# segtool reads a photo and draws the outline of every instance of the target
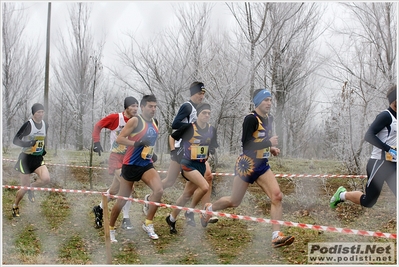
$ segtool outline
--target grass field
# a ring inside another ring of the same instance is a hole
[[[166,208],[159,208],[154,221],[154,227],[160,239],[154,241],[148,238],[141,228],[144,218],[141,204],[133,203],[130,213],[134,230],[124,230],[118,227],[121,221],[122,214],[116,223],[118,244],[112,244],[112,264],[187,265],[195,264],[202,265],[228,264],[241,265],[263,265],[308,264],[308,242],[392,242],[396,243],[396,239],[389,239],[305,229],[298,227],[281,227],[285,234],[295,235],[295,241],[291,246],[275,249],[271,248],[271,224],[219,217],[219,222],[206,228],[201,227],[198,215],[196,217],[197,227],[185,226],[183,211],[177,221],[178,234],[171,235],[165,221],[170,209]],[[106,265],[106,255],[104,229],[94,229],[94,214],[90,210],[102,200],[99,194],[36,192],[36,203],[30,203],[26,196],[20,204],[21,217],[14,219],[10,213],[16,190],[2,188],[2,216],[3,228],[2,265],[34,264],[39,265],[52,265],[56,264],[73,265],[87,264],[94,265]],[[328,205],[329,200],[339,185],[344,185],[349,190],[362,189],[364,180],[357,178],[278,178],[283,194],[283,220],[308,224],[393,233],[397,231],[396,199],[385,185],[378,202],[373,208],[367,209],[347,202],[339,204],[337,210],[331,210]],[[89,180],[89,172],[87,168],[68,167],[62,165],[87,166],[89,159],[88,152],[60,151],[55,156],[53,151],[49,151],[45,158],[53,181],[47,187],[99,191],[105,191],[112,182],[105,169],[94,169],[91,184]],[[274,173],[321,174],[346,174],[339,163],[330,161],[279,159],[272,159],[271,164]],[[254,184],[249,189],[241,205],[234,209],[227,209],[222,212],[270,219],[270,199]],[[19,185],[18,174],[13,168],[14,163],[4,159],[16,159],[19,151],[11,151],[3,155],[3,185]],[[232,176],[215,176],[212,200],[230,194]],[[175,186],[165,190],[162,203],[173,204],[182,191],[185,181],[179,177]],[[218,160],[223,163],[217,172],[233,172],[234,157],[224,156]],[[133,198],[143,199],[150,190],[140,181],[137,185]],[[107,168],[108,153],[93,156],[94,166]],[[156,163],[157,170],[167,170],[169,155],[163,155],[163,159]],[[110,201],[109,206],[110,210],[114,202]]]

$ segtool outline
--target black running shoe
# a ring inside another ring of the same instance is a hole
[[[196,223],[194,219],[194,213],[192,212],[188,213],[187,210],[184,215],[185,215],[187,225],[189,225],[195,227],[196,227]]]
[[[102,227],[103,215],[103,209],[98,205],[94,207],[93,206],[93,211],[95,215],[95,222],[96,228],[100,228]]]
[[[175,227],[176,222],[177,221],[173,222],[170,220],[170,216],[169,214],[166,218],[166,221],[170,228],[170,234],[176,234],[177,232],[176,228]]]

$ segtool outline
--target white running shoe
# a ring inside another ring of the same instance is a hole
[[[118,242],[115,237],[115,230],[110,230],[110,239],[111,243],[117,243]]]
[[[148,203],[144,203],[143,207],[143,211],[144,215],[147,215],[148,213],[149,208],[149,204]],[[145,201],[149,201],[149,198],[150,194],[146,194],[148,195],[145,195],[144,199]]]
[[[142,226],[143,229],[148,235],[151,239],[158,239],[158,235],[154,232],[154,229],[153,224],[149,224],[147,227],[144,223]]]

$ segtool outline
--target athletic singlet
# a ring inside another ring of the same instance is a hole
[[[384,110],[389,113],[392,119],[392,121],[390,125],[390,129],[388,129],[388,127],[383,128],[376,136],[383,142],[392,147],[396,147],[397,141],[397,119],[393,116],[389,110]],[[392,160],[389,156],[389,153],[387,153],[381,149],[375,146],[373,146],[371,157],[372,159],[385,160],[396,162],[396,160]]]
[[[41,129],[38,129],[35,124],[33,120],[34,119],[29,119],[29,121],[31,126],[31,130],[29,134],[29,135],[23,137],[22,140],[25,141],[37,140],[35,145],[31,147],[24,147],[22,148],[22,152],[26,154],[37,155],[42,155],[43,153],[44,142],[46,135],[46,130],[45,123],[42,119],[42,125]]]
[[[256,113],[249,113],[256,117],[258,121],[258,126],[256,131],[254,131],[252,135],[254,139],[253,140],[255,143],[260,142],[265,139],[267,140],[271,138],[272,136],[272,121],[271,117],[269,117],[268,124],[264,125],[262,121]],[[269,158],[271,154],[270,153],[270,147],[266,148],[260,149],[259,150],[255,150],[243,149],[243,153],[253,159],[259,159],[257,160],[265,159]]]
[[[154,146],[158,136],[158,128],[153,118],[151,122],[144,120],[141,115],[137,115],[138,120],[138,124],[136,128],[128,137],[128,139],[136,142],[140,140],[144,137],[150,141],[150,146],[146,147],[142,146],[136,147],[132,146],[128,146],[126,153],[123,160],[123,165],[129,165],[146,166],[151,163],[152,163],[152,159]]]
[[[184,148],[184,158],[188,160],[204,162],[208,159],[209,146],[213,137],[214,128],[208,123],[205,129],[200,129],[196,123],[192,123],[193,131],[193,136],[188,140],[182,140],[182,144]]]
[[[197,119],[197,113],[196,109],[192,104],[190,101],[188,101],[184,103],[183,104],[187,103],[191,105],[192,109],[190,115],[182,120],[182,122],[187,123],[192,123],[196,121]],[[182,140],[181,139],[179,140],[175,140],[175,148],[181,147],[180,146],[180,144]]]
[[[119,144],[116,141],[117,136],[118,136],[123,128],[126,124],[123,113],[118,113],[119,117],[119,123],[117,127],[113,130],[111,130],[110,136],[111,148],[111,152],[119,154],[125,154],[127,149],[126,146]]]

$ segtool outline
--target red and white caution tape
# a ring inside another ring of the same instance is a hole
[[[343,175],[327,174],[323,175],[319,174],[275,174],[276,179],[277,178],[329,178],[367,178],[367,175]],[[108,169],[104,167],[86,166],[73,165],[61,164],[46,163],[46,165],[51,166],[76,167],[75,168],[101,169],[105,170]],[[225,173],[215,172],[217,173],[212,173],[212,175],[221,176],[235,176],[235,174],[233,173]],[[17,160],[7,159],[2,159],[5,161],[15,162]],[[156,172],[161,173],[167,173],[167,171],[161,171],[159,170]]]
[[[103,194],[115,199],[120,198],[129,201],[145,204],[144,203],[161,207],[168,208],[184,210],[199,213],[206,213],[212,215],[229,218],[264,223],[277,224],[290,227],[296,227],[320,231],[324,231],[358,235],[375,237],[397,239],[397,233],[387,233],[362,230],[351,229],[347,228],[340,228],[329,226],[325,226],[308,224],[285,221],[267,219],[263,218],[259,218],[248,216],[238,215],[219,212],[212,212],[204,210],[183,207],[161,203],[132,198],[110,195],[104,192],[93,191],[79,190],[67,189],[45,188],[3,185],[3,188],[21,189],[19,188],[30,190],[45,191],[56,192],[79,193],[99,194]]]

